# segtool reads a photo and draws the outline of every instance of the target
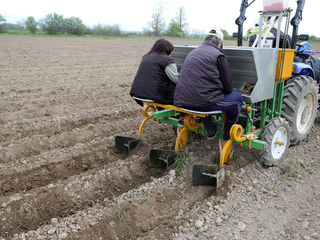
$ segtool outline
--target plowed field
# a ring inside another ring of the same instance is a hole
[[[129,96],[130,85],[135,75],[142,56],[148,51],[155,39],[104,39],[0,36],[0,223],[0,239],[198,239],[228,239],[232,237],[213,234],[223,231],[223,227],[216,222],[220,207],[241,188],[244,172],[252,171],[251,178],[258,179],[260,174],[267,179],[268,173],[274,179],[288,173],[286,168],[293,160],[301,163],[304,173],[291,180],[282,180],[279,184],[294,186],[305,178],[319,176],[319,156],[320,152],[319,117],[307,142],[290,149],[284,164],[271,169],[265,169],[258,164],[259,152],[237,148],[233,162],[227,166],[227,181],[218,195],[214,194],[212,187],[191,187],[191,166],[199,162],[211,162],[216,158],[217,141],[207,142],[205,138],[198,137],[186,148],[188,166],[178,172],[171,168],[166,171],[148,168],[148,151],[152,148],[170,148],[174,146],[175,137],[171,127],[151,122],[144,129],[142,143],[128,156],[114,153],[114,136],[119,135],[136,137],[139,125],[143,119],[140,107]],[[218,229],[210,229],[210,217],[199,223],[197,218],[202,216],[201,211],[215,218],[212,224]],[[243,239],[254,239],[256,232],[248,227]],[[174,40],[173,44],[201,44],[201,41]],[[312,189],[318,189],[313,198],[319,197],[319,182],[315,182]],[[231,212],[227,218],[221,218],[222,222],[233,221]],[[320,219],[319,204],[315,203],[314,210]],[[312,234],[320,234],[319,224],[314,227]],[[264,201],[264,194],[259,185],[260,200]],[[241,198],[233,202],[241,205]],[[291,236],[289,230],[282,236]],[[309,236],[302,231],[299,236]],[[283,233],[276,232],[275,239]],[[212,214],[204,212],[207,207]],[[260,181],[262,186],[269,181]],[[251,191],[256,189],[254,182]]]

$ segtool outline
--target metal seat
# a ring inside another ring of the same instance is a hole
[[[207,111],[209,112],[203,111],[198,111],[185,108],[177,107],[173,105],[164,105],[166,104],[162,105],[163,108],[166,108],[166,106],[171,106],[184,111],[196,114],[216,114],[221,113],[223,112],[219,110],[217,111]],[[152,103],[152,102],[156,103],[155,101],[150,99],[146,99],[140,98],[133,96],[133,99],[138,100],[144,102]],[[160,107],[161,105],[162,104],[158,104]]]

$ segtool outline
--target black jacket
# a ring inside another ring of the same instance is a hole
[[[153,52],[143,57],[136,75],[131,88],[130,95],[141,98],[153,100],[158,103],[167,104],[173,104],[173,97],[175,85],[168,77],[165,72],[166,66],[175,62],[172,58],[167,55],[158,54]]]

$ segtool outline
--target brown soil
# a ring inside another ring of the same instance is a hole
[[[201,162],[211,163],[216,158],[217,141],[208,142],[202,137],[194,137],[193,142],[187,146],[187,165],[180,173],[172,167],[165,171],[148,168],[148,151],[152,148],[171,149],[174,145],[175,137],[171,127],[153,122],[147,123],[143,133],[142,141],[130,155],[116,154],[114,150],[114,136],[119,135],[136,137],[139,125],[143,119],[140,107],[129,96],[130,86],[142,56],[148,51],[155,39],[104,39],[0,36],[0,130],[0,239],[216,239],[236,239],[240,236],[244,239],[254,239],[255,235],[262,239],[279,239],[294,236],[298,239],[320,236],[320,228],[315,219],[320,218],[320,207],[317,202],[320,192],[319,188],[320,117],[306,143],[289,149],[288,157],[277,167],[265,169],[258,162],[259,152],[236,147],[234,160],[227,166],[227,181],[217,195],[212,187],[196,187],[191,185],[191,170],[193,164]],[[276,232],[272,232],[272,219],[277,215],[277,211],[269,211],[273,204],[292,213],[297,213],[290,222],[287,218],[280,219],[278,224],[285,227]],[[241,218],[247,227],[238,233],[222,235],[227,224],[237,227]],[[250,225],[259,214],[265,217],[266,221],[261,220],[257,229]],[[201,41],[174,40],[173,44],[201,44]],[[302,218],[299,214],[307,206],[311,215]],[[299,220],[309,223],[307,228],[299,229]],[[278,190],[278,195],[274,197],[272,185]],[[218,217],[224,221],[216,225]],[[225,210],[222,218],[220,208]],[[246,195],[246,186],[251,191]],[[296,193],[301,199],[294,199]],[[265,235],[260,234],[263,227]],[[298,189],[295,194],[291,189]],[[283,203],[288,200],[288,207]],[[301,200],[306,204],[301,207]],[[282,176],[281,181],[275,181]]]

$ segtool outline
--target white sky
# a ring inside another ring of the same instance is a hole
[[[123,31],[141,31],[146,27],[151,20],[151,16],[160,2],[163,7],[163,16],[168,25],[171,19],[176,17],[179,7],[184,7],[188,25],[189,25],[189,31],[195,30],[203,32],[207,32],[213,28],[217,28],[226,29],[230,35],[238,30],[234,20],[239,16],[241,0],[148,0],[49,0],[3,0],[1,4],[0,14],[4,16],[9,23],[14,23],[29,16],[33,16],[38,20],[46,16],[47,14],[55,12],[66,17],[79,17],[85,25],[92,26],[99,23],[109,25],[118,24]],[[317,17],[319,13],[320,0],[306,0],[303,16],[299,29],[299,33],[305,33],[320,36],[320,27],[317,27],[318,22]],[[258,18],[258,11],[262,9],[262,4],[263,0],[256,0],[247,10],[247,20],[244,25],[245,32]],[[296,0],[290,0],[292,8],[296,9]],[[291,15],[292,18],[295,12],[294,10]]]

